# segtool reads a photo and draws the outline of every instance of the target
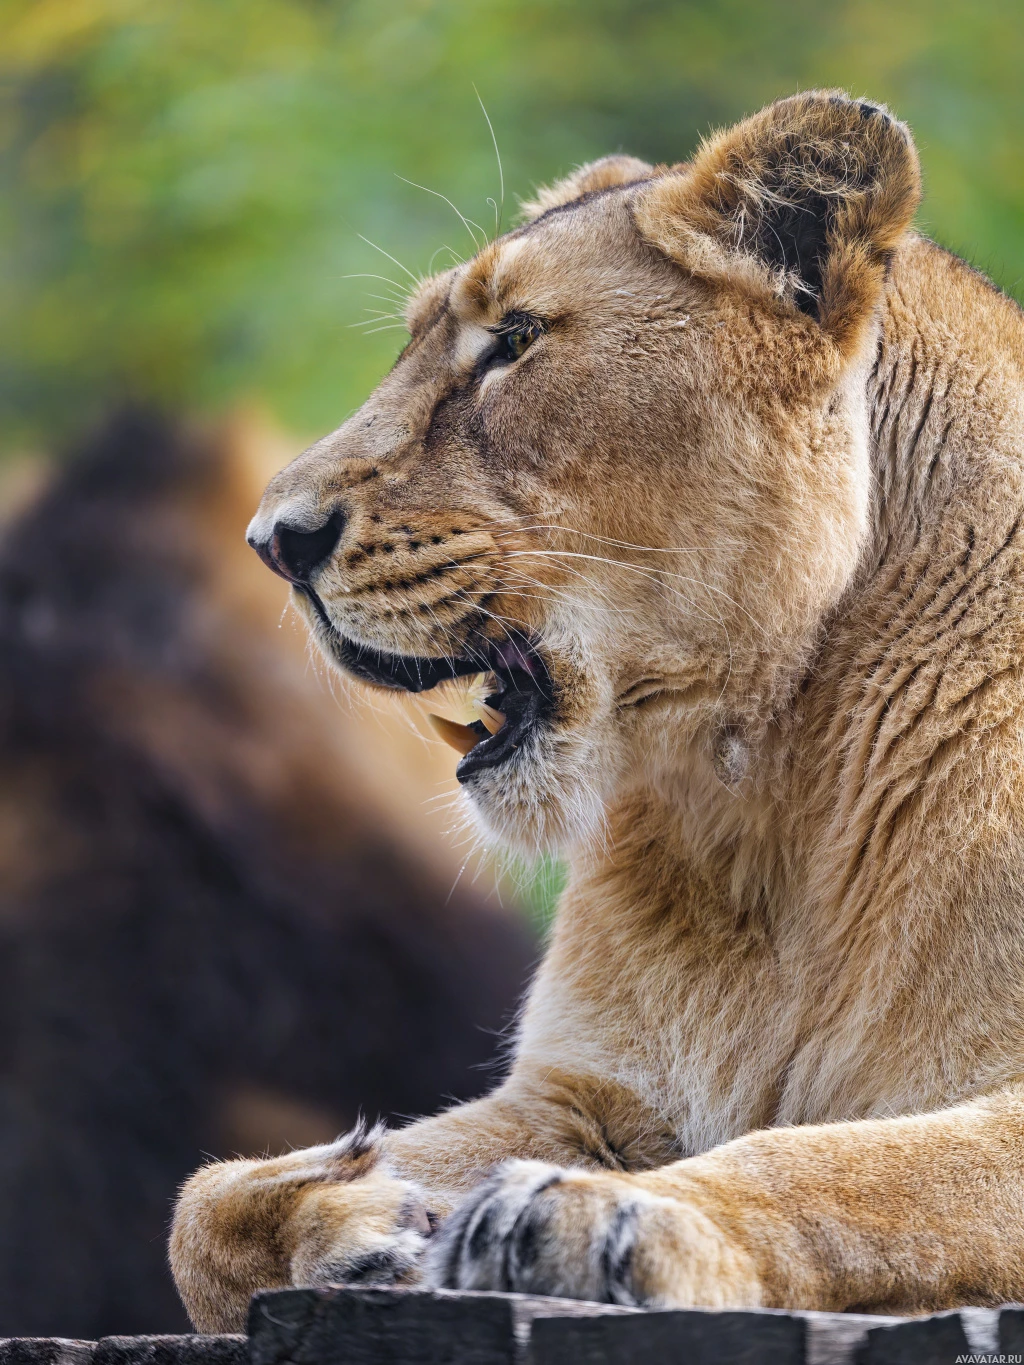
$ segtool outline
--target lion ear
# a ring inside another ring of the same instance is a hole
[[[643,235],[695,273],[738,279],[758,276],[819,322],[844,351],[853,347],[877,306],[890,256],[910,224],[920,198],[919,162],[909,130],[881,107],[831,91],[814,91],[779,101],[732,128],[706,140],[691,163],[658,179],[641,197],[635,213]]]
[[[522,221],[528,222],[553,208],[572,202],[591,192],[612,188],[649,178],[653,172],[653,166],[637,158],[625,155],[611,155],[579,167],[570,175],[549,186],[537,188],[534,199],[521,202]]]

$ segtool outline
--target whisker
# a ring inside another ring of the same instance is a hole
[[[448,197],[437,191],[412,181],[403,176],[396,174],[396,178],[412,186],[441,199],[452,208],[463,224],[471,237],[474,247],[474,253],[482,249],[470,224],[471,220],[468,220]],[[486,233],[483,233],[485,246],[487,242]],[[473,225],[479,229],[478,224]]]
[[[540,600],[549,601],[553,599],[564,603],[575,611],[581,607],[580,596],[554,586],[523,572],[520,567],[505,565],[506,573],[515,574],[520,582],[543,590],[543,595]],[[599,610],[610,612],[624,619],[630,619],[634,614],[627,608],[614,605],[607,600],[607,594],[611,589],[599,588],[600,596],[595,602],[593,596],[588,597],[588,605],[597,606]],[[565,566],[565,572],[570,573],[588,586],[588,590],[592,594],[595,586],[585,573],[570,566]],[[523,595],[518,587],[509,579],[509,590],[518,595]]]
[[[341,275],[339,278],[344,279],[359,279],[368,278],[378,280],[392,285],[399,293],[402,300],[407,299],[409,291],[398,282],[378,274],[365,272],[358,272]]]
[[[504,519],[500,524],[492,520],[482,524],[488,529],[493,530],[494,535],[506,535],[537,530],[555,531],[619,548],[624,548],[646,553],[701,555],[702,551],[695,548],[652,546],[602,536],[575,528],[548,522],[535,522],[509,526]]]
[[[628,570],[681,597],[684,595],[671,584],[665,583],[660,575],[668,571],[648,570],[625,561],[608,559],[599,556],[577,555],[572,552],[534,550],[510,552],[506,558],[521,557],[580,558],[608,564],[614,567]],[[722,625],[721,617],[707,614],[688,599],[684,598],[692,608],[700,614],[703,619]],[[563,570],[574,574],[585,582],[589,582],[586,573],[563,564]],[[683,581],[704,587],[700,580],[692,579],[682,575],[667,575]]]
[[[514,631],[520,630],[521,626],[517,623],[511,622],[486,608],[482,607],[478,602],[474,602],[469,589],[456,589],[453,595],[466,602],[474,611],[483,615],[494,621],[504,631],[507,638],[512,640]]]
[[[356,234],[360,239],[391,261],[411,279],[414,285],[419,286],[421,282],[419,278],[403,264],[388,252],[371,241],[362,234]]]
[[[514,551],[506,552],[509,558],[522,556],[583,559],[634,572],[654,582],[660,582],[664,576],[697,586],[708,592],[717,594],[747,617],[756,628],[766,635],[766,630],[749,611],[722,589],[701,579],[658,568],[649,570],[624,560],[612,559],[605,556],[591,555],[580,552],[543,549]]]
[[[516,575],[518,582],[508,581],[508,590],[513,596],[548,602],[553,598],[577,609],[580,604],[578,597],[564,590],[552,586],[517,569],[510,569]],[[596,604],[601,612],[610,612],[625,619],[633,615],[628,609],[602,601]],[[531,594],[522,591],[517,583],[522,583],[545,590],[541,593]],[[577,576],[585,579],[585,575],[577,572]]]
[[[520,526],[497,529],[496,534],[512,534],[516,532],[539,530],[551,530],[619,548],[625,548],[647,553],[699,555],[701,551],[697,549],[649,546],[602,536],[554,523],[537,522]]]
[[[496,228],[495,237],[500,236],[505,193],[503,170],[500,154],[494,129],[488,113],[477,88],[474,83],[473,88],[488,126],[495,152],[499,171],[500,195],[500,208],[496,207]],[[493,203],[493,199],[487,201]]]
[[[429,260],[427,269],[428,273],[432,273],[435,259],[438,254],[442,251],[448,251],[457,265],[465,264],[464,258],[452,248],[446,244],[443,244],[434,251]]]

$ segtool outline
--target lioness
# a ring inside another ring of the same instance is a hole
[[[481,722],[448,730],[465,753],[457,772],[479,825],[513,846],[568,850],[573,869],[551,945],[522,1014],[510,1076],[488,1097],[395,1132],[367,1131],[275,1161],[233,1161],[203,1168],[183,1189],[170,1246],[179,1288],[199,1328],[236,1328],[254,1288],[292,1283],[409,1280],[644,1304],[914,1310],[1024,1298],[1024,329],[1018,307],[962,262],[908,229],[920,195],[918,162],[908,130],[878,106],[819,91],[781,101],[703,145],[691,164],[655,169],[622,157],[596,163],[540,195],[526,223],[418,290],[407,309],[411,342],[367,405],[273,480],[249,532],[253,545],[290,582],[323,650],[345,670],[380,686],[418,691],[454,675],[491,674]]]

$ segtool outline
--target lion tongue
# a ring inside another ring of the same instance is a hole
[[[446,743],[462,755],[468,754],[471,749],[479,742],[480,736],[470,727],[431,713],[428,718],[438,736]]]

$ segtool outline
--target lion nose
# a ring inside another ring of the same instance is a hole
[[[306,585],[317,568],[330,558],[337,546],[343,532],[346,520],[344,512],[339,509],[321,526],[314,530],[304,530],[281,521],[275,523],[270,539],[261,539],[258,535],[250,533],[247,540],[267,566],[294,585]]]

